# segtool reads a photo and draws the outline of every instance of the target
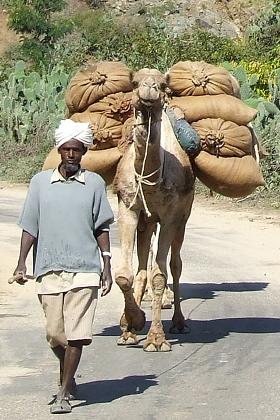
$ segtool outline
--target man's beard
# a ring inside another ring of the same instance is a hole
[[[74,174],[75,173],[79,170],[80,166],[79,164],[69,163],[65,163],[64,167],[66,172],[66,173],[70,173]]]

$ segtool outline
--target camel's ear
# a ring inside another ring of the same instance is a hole
[[[164,76],[166,81],[166,85],[168,86],[170,81],[170,77],[169,72],[166,72]]]
[[[134,71],[130,70],[129,75],[129,79],[131,84],[133,85],[134,73]]]
[[[131,71],[130,72],[130,81],[134,90],[135,89],[138,87],[138,81],[135,80],[135,72]]]
[[[134,72],[131,70],[129,73],[130,82],[132,83],[133,81],[134,76]]]
[[[171,90],[169,86],[170,78],[170,76],[168,72],[167,73],[166,72],[164,76],[165,80],[165,92],[169,97],[171,94]]]

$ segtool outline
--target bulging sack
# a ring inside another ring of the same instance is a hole
[[[90,123],[93,132],[94,138],[94,144],[89,148],[92,150],[99,150],[111,148],[117,146],[119,141],[121,137],[122,129],[122,123],[119,121],[108,117],[104,114],[99,113],[95,112],[88,112],[86,111],[82,113],[76,113],[71,116],[71,120],[78,122],[86,122]]]
[[[132,143],[133,141],[133,134],[134,120],[131,116],[130,118],[126,120],[122,128],[122,136],[118,144],[118,148],[121,154],[123,155],[128,145]]]
[[[71,80],[65,96],[66,103],[69,109],[70,113],[81,112],[88,108],[92,104],[96,102],[100,99],[108,95],[120,92],[127,92],[132,91],[132,87],[130,77],[131,72],[127,66],[120,62],[103,61],[92,64],[79,71]]]
[[[107,117],[115,119],[124,123],[128,118],[132,116],[132,107],[131,102],[132,96],[132,92],[120,92],[115,94],[109,95],[103,98],[97,102],[89,106],[87,109],[88,112],[93,112],[104,113]]]
[[[238,157],[217,157],[204,151],[201,151],[194,161],[195,165],[195,172],[200,181],[213,191],[232,198],[237,198],[246,196],[254,192],[257,187],[264,185],[264,180],[259,167],[253,157],[248,155],[240,158]]]
[[[202,61],[198,62],[186,61],[180,61],[171,67],[168,73],[169,77],[169,81],[168,85],[175,95],[180,96],[192,96],[225,94],[232,95],[233,93],[233,87],[229,72],[224,68],[215,66]]]
[[[241,99],[240,85],[237,79],[231,74],[230,73],[230,78],[232,85],[233,92],[233,96],[235,96],[237,98]]]
[[[248,106],[239,99],[229,95],[222,94],[222,95],[189,96],[183,97],[176,97],[172,98],[169,105],[175,107],[179,107],[184,113],[185,117],[188,122],[192,122],[207,118],[220,118],[227,121],[231,121],[239,125],[246,125],[254,119],[257,114],[257,110]]]
[[[225,121],[221,119],[211,119],[203,119],[196,122],[192,123],[192,127],[196,130],[200,138],[201,149],[216,156],[231,157],[241,157],[252,153],[252,136],[248,127],[244,126],[240,126],[230,121]]]

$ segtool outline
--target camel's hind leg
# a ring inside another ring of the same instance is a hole
[[[183,315],[181,309],[180,301],[179,282],[182,270],[182,262],[180,252],[184,238],[185,228],[185,223],[177,229],[177,230],[173,241],[171,245],[171,253],[170,268],[173,279],[174,303],[174,313],[170,330],[171,333],[184,333],[189,332],[189,328],[187,326]]]
[[[137,244],[138,264],[138,269],[137,274],[134,281],[134,296],[137,304],[140,306],[144,294],[146,289],[147,283],[147,266],[149,257],[151,240],[152,235],[155,229],[156,223],[149,223],[145,225],[144,229],[138,229],[137,234]]]
[[[122,335],[117,342],[119,345],[128,344],[134,344],[137,340],[135,333],[135,331],[139,331],[145,326],[145,314],[136,303],[132,293],[133,275],[133,269],[132,262],[135,237],[138,221],[138,213],[135,212],[127,208],[121,200],[119,200],[119,216],[118,220],[121,248],[120,266],[115,274],[116,281],[123,293],[125,302],[124,314],[122,316],[120,322],[120,327],[122,331]]]
[[[192,207],[194,195],[192,190],[187,197],[185,218],[180,225],[178,225],[174,238],[171,244],[171,253],[170,268],[173,279],[174,305],[174,314],[172,319],[172,323],[170,328],[170,332],[175,333],[185,333],[190,331],[187,325],[181,310],[180,298],[179,283],[180,278],[182,270],[182,262],[181,258],[180,253],[184,239],[186,224],[190,215]]]

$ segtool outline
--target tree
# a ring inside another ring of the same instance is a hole
[[[21,52],[29,59],[38,64],[40,62],[47,62],[48,56],[56,41],[72,29],[72,24],[69,20],[63,19],[56,16],[54,18],[54,13],[63,11],[67,3],[65,0],[8,0],[7,5],[9,16],[9,26],[17,33],[22,34],[21,47]]]

